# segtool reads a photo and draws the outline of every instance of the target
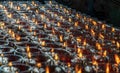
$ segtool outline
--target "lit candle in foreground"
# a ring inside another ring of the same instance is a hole
[[[106,65],[106,73],[110,73],[110,67],[108,66],[110,66],[108,62]]]
[[[12,70],[12,62],[9,62],[8,65],[10,68],[10,73]]]
[[[49,66],[46,66],[46,70],[45,68],[46,72],[46,73],[50,73]]]

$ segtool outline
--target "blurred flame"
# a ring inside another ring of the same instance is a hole
[[[59,36],[60,42],[63,42],[63,36],[61,35]]]
[[[117,49],[118,48],[120,48],[120,43],[118,42],[116,42]]]
[[[11,33],[13,38],[15,38],[15,33],[13,32]]]
[[[21,37],[18,35],[16,35],[16,40],[19,41],[20,41]]]
[[[35,32],[34,30],[33,35],[36,36],[36,31]]]
[[[37,63],[37,67],[39,68],[43,65],[41,63]]]
[[[4,54],[2,52],[1,57],[4,57]]]
[[[83,44],[85,47],[87,43],[86,42],[86,38],[83,42]]]
[[[120,63],[120,59],[118,55],[116,54],[114,55],[116,63],[119,64]]]
[[[91,32],[92,36],[95,36],[95,33],[93,29],[91,29]]]
[[[105,26],[106,28],[105,24],[102,24],[102,29],[105,30]]]
[[[17,10],[20,10],[20,6],[19,7],[18,5]]]
[[[9,61],[8,66],[12,66],[12,62],[10,62]]]
[[[106,66],[106,73],[110,73],[109,63],[107,63]]]
[[[50,73],[49,68],[50,67],[46,66],[46,73]]]
[[[46,23],[45,25],[44,23],[44,29],[48,28],[47,27]]]
[[[77,54],[78,52],[78,57],[82,58],[83,57],[82,50],[79,48],[78,47]]]
[[[37,9],[36,11],[37,15],[39,12]]]
[[[67,47],[67,42],[64,42],[63,45],[63,47]]]
[[[67,66],[70,67],[71,65],[70,61],[69,63],[68,61]]]
[[[45,44],[45,41],[42,41],[42,44],[40,45],[45,46],[46,42]]]
[[[52,30],[52,34],[55,34],[55,31],[53,27]]]
[[[112,28],[112,32],[115,32],[115,28],[113,26]]]
[[[88,25],[85,25],[85,29],[88,30],[89,29]]]
[[[60,22],[57,22],[57,26],[60,27],[61,26]]]
[[[103,53],[103,57],[106,57],[107,56],[107,52],[106,49]]]
[[[63,16],[60,16],[61,21],[63,18]]]
[[[96,27],[97,23],[97,22],[93,20],[92,22],[94,26],[95,25]]]
[[[102,50],[101,45],[98,43],[96,43],[96,46],[98,50]]]
[[[27,46],[26,49],[27,52],[30,52],[30,46]]]
[[[104,39],[104,37],[100,32],[99,37],[100,38]]]
[[[69,18],[69,22],[72,22],[72,20],[73,19]]]
[[[75,22],[74,26],[77,27],[78,26],[78,22]]]
[[[27,10],[30,10],[30,6],[29,7],[28,5]]]
[[[81,68],[75,73],[82,73],[82,69]]]
[[[31,52],[28,52],[28,58],[31,58]]]
[[[21,28],[20,24],[18,27],[19,31]]]
[[[54,58],[56,61],[59,60],[58,53],[57,55],[56,53]]]
[[[77,39],[77,42],[81,42],[81,38],[79,37],[75,38]]]

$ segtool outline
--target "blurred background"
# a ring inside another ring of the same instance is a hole
[[[94,17],[102,21],[104,21],[110,25],[116,27],[120,28],[120,0],[55,0],[58,2],[72,8],[78,10],[76,11],[81,11],[79,12],[84,13],[91,16],[92,17]],[[44,3],[45,0],[38,0],[41,1]]]
[[[120,0],[55,0],[60,3],[68,6],[72,8],[76,9],[76,10],[89,15],[93,17],[97,18],[102,21],[104,21],[111,25],[115,27],[120,27]]]

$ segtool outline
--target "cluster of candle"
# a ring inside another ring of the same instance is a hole
[[[9,72],[16,73],[95,73],[119,73],[120,71],[120,30],[111,26],[108,26],[107,24],[90,17],[86,15],[76,11],[73,9],[69,8],[54,1],[47,1],[44,5],[37,1],[4,1],[0,3],[0,11],[3,17],[0,21],[0,64],[1,66],[0,71],[4,73],[11,73]]]

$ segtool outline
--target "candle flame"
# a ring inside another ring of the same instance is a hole
[[[28,52],[28,58],[31,58],[31,52]]]
[[[95,36],[95,33],[93,29],[91,29],[91,32],[92,36]]]
[[[1,57],[4,57],[4,54],[1,54]]]
[[[112,28],[112,32],[115,32],[115,28],[113,26]]]
[[[82,69],[81,68],[76,72],[78,73],[82,73]]]
[[[12,37],[15,38],[15,34],[16,33],[12,32]]]
[[[105,30],[105,26],[106,28],[105,24],[102,24],[102,29]]]
[[[72,20],[73,19],[69,18],[69,22],[72,22]]]
[[[20,10],[20,7],[18,5],[17,10]]]
[[[82,58],[83,57],[82,50],[79,48],[78,47],[77,54],[78,52],[78,57]]]
[[[70,67],[71,65],[70,61],[69,63],[68,61],[67,66]]]
[[[114,55],[116,63],[119,64],[120,63],[120,59],[118,55],[116,54]]]
[[[85,47],[87,43],[86,42],[86,38],[83,43],[83,44]]]
[[[75,22],[74,26],[77,27],[78,26],[78,22]]]
[[[59,36],[60,42],[63,42],[63,36],[61,35]]]
[[[30,10],[30,6],[29,7],[28,5],[27,10]]]
[[[12,62],[10,62],[9,61],[8,66],[12,66]]]
[[[85,29],[88,30],[89,29],[88,25],[85,25]]]
[[[52,30],[52,34],[55,34],[55,31],[53,27]]]
[[[102,50],[101,45],[98,43],[96,43],[96,46],[98,50]]]
[[[57,26],[60,27],[61,26],[60,22],[57,22]]]
[[[48,28],[47,27],[46,23],[45,25],[44,23],[44,29]]]
[[[81,38],[79,37],[76,38],[77,42],[81,42]]]
[[[50,67],[46,66],[46,73],[50,73],[49,68]]]
[[[39,12],[37,9],[36,11],[37,15]]]
[[[92,63],[93,65],[98,66],[98,62],[93,58]]]
[[[18,35],[16,35],[16,40],[19,41],[20,41],[21,37]]]
[[[45,46],[46,42],[44,41],[43,40],[41,45],[44,46]]]
[[[109,63],[107,63],[106,66],[106,73],[110,73]]]
[[[30,52],[30,46],[27,46],[26,49],[27,52]]]
[[[33,35],[36,36],[36,31],[35,32],[34,30]]]
[[[99,37],[99,38],[104,39],[104,37],[100,32]]]
[[[117,49],[118,48],[120,48],[120,43],[118,42],[116,42]]]
[[[39,68],[43,65],[41,63],[37,63],[37,67]]]
[[[64,42],[63,45],[63,47],[67,47],[67,42]]]
[[[56,53],[54,58],[56,61],[59,60],[58,53],[57,55]]]
[[[92,22],[95,27],[97,24],[97,22],[93,20]]]
[[[103,57],[106,57],[107,53],[106,49],[103,53]]]

